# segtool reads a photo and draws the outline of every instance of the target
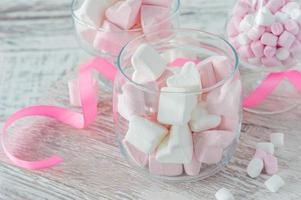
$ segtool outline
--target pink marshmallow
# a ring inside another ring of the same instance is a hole
[[[194,154],[193,155],[191,163],[187,164],[184,164],[184,169],[187,175],[194,176],[199,174],[201,167],[202,164],[197,160]]]
[[[148,33],[158,31],[164,29],[169,29],[173,27],[172,21],[170,19],[170,9],[168,8],[158,6],[146,5],[142,5],[141,10],[141,25],[144,33]]]
[[[171,7],[173,0],[142,0],[142,4],[145,5],[154,5],[158,6]]]
[[[107,9],[105,14],[108,21],[109,21],[115,24],[121,28],[125,30],[129,30],[131,28],[138,22],[138,18],[141,5],[141,0],[127,0],[123,1],[118,1],[112,6]]]
[[[291,52],[293,56],[297,57],[301,57],[300,53],[301,55],[301,43],[297,40],[295,40],[295,41],[292,45],[290,49],[290,53]]]
[[[295,35],[297,35],[299,32],[299,25],[293,20],[290,20],[286,21],[284,25],[286,30],[291,33]]]
[[[214,69],[212,64],[212,60],[209,58],[206,59],[202,61],[197,65],[197,69],[198,69],[201,76],[202,86],[203,88],[207,88],[213,86],[217,81],[215,75]]]
[[[237,29],[235,30],[239,30],[240,28],[240,24],[242,20],[242,18],[238,16],[234,15],[232,18],[233,23],[235,28]]]
[[[234,14],[241,17],[245,16],[251,9],[249,5],[246,3],[241,1],[237,1],[236,5],[234,6],[233,13]]]
[[[264,159],[265,171],[265,172],[270,175],[276,174],[278,170],[278,162],[277,158],[273,155],[269,154],[268,153]]]
[[[250,44],[252,45],[250,47],[254,55],[259,58],[263,56],[264,54],[264,46],[260,41],[256,41]]]
[[[273,23],[271,27],[271,31],[274,35],[279,36],[284,30],[284,28],[282,24],[278,22],[274,23]]]
[[[233,37],[238,35],[239,33],[239,31],[237,30],[235,25],[233,19],[231,19],[227,26],[227,32],[229,37]]]
[[[258,158],[264,160],[264,159],[267,155],[267,154],[264,150],[257,148],[255,154],[254,153],[254,158]]]
[[[134,146],[124,140],[122,142],[123,146],[125,149],[127,153],[130,157],[138,166],[145,167],[147,164],[149,159],[147,154],[144,153],[135,148]]]
[[[293,34],[287,31],[284,31],[280,36],[278,42],[279,45],[288,49],[289,49],[294,42],[296,38]]]
[[[246,45],[242,46],[237,50],[241,58],[242,57],[244,59],[250,58],[254,56],[254,55],[249,45]]]
[[[266,5],[266,6],[271,12],[276,13],[279,9],[283,7],[286,2],[286,0],[269,0],[267,4]]]
[[[298,39],[297,40],[301,42],[301,32],[300,30],[296,36],[294,36]]]
[[[226,56],[212,56],[208,59],[211,59],[212,65],[214,70],[215,76],[217,82],[222,80],[229,75],[232,69],[232,65],[231,64]]]
[[[257,27],[254,27],[249,30],[247,34],[247,35],[251,40],[255,41],[259,39],[260,39],[260,38],[265,31],[265,28],[261,26]]]
[[[166,176],[177,176],[182,174],[183,172],[183,165],[181,164],[173,164],[159,163],[156,159],[154,154],[153,154],[149,156],[149,169],[150,173],[157,175]]]
[[[143,33],[136,31],[138,32],[132,31],[134,32],[128,31],[124,31],[115,25],[110,22],[105,20],[103,23],[102,29],[104,29],[102,31],[98,31],[95,37],[93,44],[94,48],[107,52],[112,55],[118,55],[118,54],[123,46],[132,39],[142,34]]]
[[[261,40],[262,44],[270,46],[275,46],[277,45],[278,37],[272,34],[273,33],[266,32],[262,35]]]
[[[277,67],[282,66],[282,64],[277,58],[273,57],[263,57],[262,56],[261,61],[263,64],[264,65],[268,67]]]
[[[275,47],[267,46],[264,48],[264,55],[267,57],[271,57],[275,56],[277,49]]]
[[[222,158],[223,150],[221,147],[209,146],[207,147],[201,147],[199,151],[196,152],[197,158],[198,161],[203,163],[210,164],[215,164],[220,162]]]

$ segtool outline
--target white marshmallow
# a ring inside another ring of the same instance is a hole
[[[275,17],[268,8],[264,7],[260,9],[257,14],[255,18],[255,23],[258,25],[268,26],[274,23],[275,21]]]
[[[225,188],[222,188],[220,189],[216,192],[215,197],[217,200],[234,200],[234,196],[233,195],[229,190]]]
[[[208,114],[208,112],[204,103],[199,103],[196,107],[192,112],[191,119],[189,123],[190,126],[192,131],[195,132],[199,132],[211,129],[217,127],[221,122],[221,116],[217,115]]]
[[[256,148],[256,149],[260,149],[264,151],[273,155],[274,153],[274,145],[272,143],[266,142],[262,142],[264,143],[257,143]]]
[[[259,176],[263,169],[264,165],[263,160],[258,158],[253,158],[249,163],[247,169],[247,173],[251,178],[255,178]]]
[[[284,134],[282,133],[271,133],[270,136],[270,140],[272,144],[276,147],[279,147],[284,145]]]
[[[278,175],[274,175],[271,177],[264,183],[265,185],[268,189],[269,190],[272,192],[276,192],[282,187],[286,184],[285,183],[282,178]]]
[[[174,76],[169,77],[166,81],[167,86],[170,87],[180,88],[184,88],[190,91],[200,91],[201,87],[201,78],[199,72],[196,67],[195,63],[191,62],[187,62],[181,69],[181,72],[173,75]]]
[[[193,109],[194,109],[197,104],[197,95],[193,94],[189,94],[187,89],[181,88],[164,87],[161,90],[159,101],[158,116],[158,120],[160,123],[174,125],[182,125],[186,123],[188,123],[191,118],[191,114]]]
[[[276,55],[277,59],[282,61],[287,59],[290,55],[290,53],[288,49],[284,48],[278,48],[276,52]]]
[[[291,18],[294,20],[297,20],[295,21],[301,22],[301,10],[299,9],[294,9],[289,13]]]
[[[193,151],[192,134],[188,126],[189,125],[181,125],[179,126],[172,126],[170,132],[169,136],[164,139],[164,140],[159,146],[156,153],[156,159],[158,162],[165,163],[173,163],[184,164],[190,163],[192,159]]]
[[[156,80],[161,76],[165,69],[167,65],[167,61],[164,60],[155,49],[153,49],[150,45],[146,44],[141,44],[137,49],[133,55],[131,59],[132,64],[135,71],[132,77],[135,82],[139,83],[143,83]]]
[[[105,14],[105,10],[116,2],[118,0],[85,0],[81,6],[75,13],[79,18],[85,21],[98,28],[99,27],[100,27],[104,19]]]
[[[289,15],[285,13],[281,12],[280,13],[279,11],[275,13],[275,17],[277,22],[283,23],[289,19]]]
[[[129,122],[129,128],[127,133],[125,136],[125,140],[132,145],[142,152],[148,154],[152,153],[155,149],[160,143],[164,137],[168,134],[168,130],[164,127],[158,124],[141,117],[137,116],[132,116]]]
[[[254,23],[254,15],[249,15],[251,14],[247,15],[246,15],[240,23],[239,26],[241,32],[245,32],[252,28]]]
[[[282,7],[281,11],[287,14],[289,14],[295,9],[301,8],[299,7],[299,3],[295,2],[288,2],[287,4]]]
[[[69,100],[71,105],[78,107],[80,107],[82,106],[81,102],[80,93],[79,84],[79,80],[77,79],[75,79],[73,80],[68,81],[68,82]],[[93,88],[96,93],[98,89],[98,87],[97,82],[93,77],[92,82]]]
[[[250,41],[250,40],[247,35],[246,33],[242,33],[237,36],[238,42],[242,45],[247,45]]]

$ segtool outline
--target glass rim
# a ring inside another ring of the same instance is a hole
[[[95,30],[99,32],[101,32],[108,31],[103,28],[99,27],[97,27],[91,24],[86,21],[79,18],[76,14],[76,3],[80,0],[72,0],[71,7],[71,13],[73,20],[79,23],[80,24]],[[170,16],[161,21],[156,24],[150,25],[153,26],[166,22],[172,18],[173,18],[179,13],[180,9],[180,4],[181,6],[180,0],[174,0],[177,4],[176,3],[176,8],[172,10],[172,12]],[[144,29],[140,28],[134,28],[136,29],[125,30],[115,31],[111,31],[114,32],[118,33],[129,32],[140,32]]]
[[[190,94],[192,95],[195,94],[199,94],[206,93],[215,89],[223,85],[234,76],[238,69],[239,63],[239,58],[237,53],[234,47],[227,40],[220,36],[212,33],[196,29],[190,28],[176,28],[174,29],[168,29],[157,31],[139,36],[132,40],[127,43],[121,50],[117,58],[117,67],[120,72],[126,79],[128,81],[133,84],[137,87],[141,89],[150,93],[159,93],[157,92],[166,93]],[[136,82],[132,80],[132,78],[127,75],[123,68],[121,64],[123,55],[128,46],[140,39],[144,37],[158,34],[163,32],[164,34],[164,30],[166,32],[174,31],[179,32],[193,32],[208,35],[222,41],[228,46],[229,46],[232,52],[233,56],[235,60],[234,66],[232,66],[232,69],[229,74],[212,86],[205,88],[201,88],[200,90],[196,91],[175,92],[173,91],[160,91],[156,90],[156,91],[150,89],[143,85]]]

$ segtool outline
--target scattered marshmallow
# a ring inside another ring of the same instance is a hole
[[[276,192],[282,187],[286,184],[285,183],[282,178],[278,175],[274,175],[271,177],[264,183],[265,185],[270,191],[275,193]]]
[[[268,153],[273,155],[274,153],[274,145],[271,143],[267,142],[263,142],[261,143],[257,143],[256,148],[256,149],[260,149]]]
[[[144,83],[150,81],[154,81],[158,79],[163,73],[164,72],[167,65],[167,62],[160,56],[158,52],[149,45],[147,44],[141,44],[137,49],[133,55],[131,60],[132,62],[133,67],[135,71],[133,75],[133,80],[138,83]]]
[[[199,132],[211,129],[217,127],[221,122],[221,116],[210,114],[208,112],[204,103],[199,103],[193,111],[192,113],[190,122],[189,122],[191,130],[194,132]]]
[[[271,133],[270,136],[270,140],[272,144],[276,147],[279,147],[284,145],[284,134],[282,133]]]
[[[267,154],[264,158],[264,160],[265,172],[270,175],[276,174],[278,170],[278,160],[275,156],[271,154]]]
[[[261,173],[264,167],[264,164],[262,159],[258,158],[253,158],[249,163],[247,169],[247,174],[252,178],[254,178],[258,177]]]
[[[147,154],[152,153],[162,140],[168,133],[168,130],[164,127],[158,124],[141,117],[135,116],[130,119],[129,123],[129,127],[128,131],[125,136],[125,140],[136,148],[140,151]]]
[[[161,91],[159,100],[158,117],[158,121],[164,124],[177,125],[181,125],[189,122],[191,118],[191,114],[197,103],[197,96],[194,94],[186,93],[190,91],[188,89],[182,88],[165,87],[161,89]]]
[[[137,21],[139,16],[141,4],[141,0],[127,0],[123,1],[119,1],[107,9],[105,13],[107,20],[115,24],[121,28],[125,30],[127,30],[133,27]]]
[[[234,200],[234,196],[233,195],[229,190],[225,188],[222,188],[220,189],[216,192],[215,197],[217,200]]]
[[[178,163],[178,164],[182,163],[182,164],[191,162],[193,153],[192,134],[188,126],[189,125],[182,125],[178,126],[173,126],[171,127],[169,136],[164,139],[164,140],[159,146],[156,152],[156,159],[158,162],[165,163]]]
[[[201,82],[200,75],[196,67],[195,63],[191,62],[187,62],[182,68],[180,73],[175,74],[167,79],[166,82],[168,87],[183,88],[184,88],[190,91],[200,91],[201,87]]]

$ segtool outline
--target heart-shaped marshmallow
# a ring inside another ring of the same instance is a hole
[[[182,125],[178,126],[172,126],[170,132],[169,136],[164,139],[164,140],[159,146],[156,153],[156,159],[158,162],[165,163],[176,163],[180,164],[186,163],[190,163],[192,159],[193,149],[192,139],[192,135],[188,125]]]
[[[211,129],[217,127],[221,122],[221,116],[217,115],[209,114],[206,108],[206,107],[205,103],[199,103],[196,107],[192,112],[191,119],[189,123],[190,125],[191,130],[194,132],[199,132]]]
[[[183,88],[185,88],[189,90],[190,91],[200,91],[201,87],[202,87],[201,82],[201,80],[199,72],[196,67],[195,63],[191,62],[187,62],[182,68],[181,72],[178,74],[176,74],[168,78],[166,82],[168,87]]]
[[[125,30],[128,30],[134,26],[138,21],[139,13],[141,6],[141,0],[126,0],[124,1],[119,1],[117,2],[112,6],[107,9],[105,14],[107,19],[121,28]]]

